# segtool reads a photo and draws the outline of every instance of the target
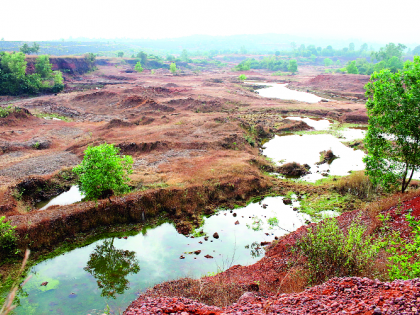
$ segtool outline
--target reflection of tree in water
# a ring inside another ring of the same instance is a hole
[[[129,282],[126,278],[126,276],[131,273],[137,274],[140,270],[140,268],[134,251],[116,249],[113,244],[114,238],[110,240],[105,240],[101,245],[97,245],[94,251],[90,256],[90,258],[84,270],[90,273],[97,281],[98,286],[102,291],[101,296],[108,296],[115,298],[115,293],[122,294],[128,287]]]
[[[259,257],[263,254],[264,250],[263,249],[258,242],[254,242],[250,245],[246,245],[245,248],[247,249],[251,248],[251,249],[250,253],[253,258],[255,258]]]

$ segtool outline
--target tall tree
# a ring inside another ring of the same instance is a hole
[[[369,118],[369,124],[368,131],[364,140],[368,153],[364,160],[366,164],[366,171],[373,182],[381,185],[386,188],[401,183],[401,191],[404,192],[407,188],[415,171],[420,168],[420,130],[419,126],[420,116],[420,56],[415,56],[413,62],[407,61],[402,72],[393,73],[387,68],[373,74],[370,81],[366,86],[366,94],[369,98],[366,104]]]

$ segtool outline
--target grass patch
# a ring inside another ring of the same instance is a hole
[[[344,196],[334,192],[330,192],[322,195],[312,195],[303,197],[300,203],[300,211],[309,215],[315,219],[322,219],[322,215],[320,213],[323,211],[335,211],[341,213],[346,210],[346,204],[352,201],[352,197],[348,195],[344,195]]]
[[[68,122],[72,121],[72,119],[68,117],[59,115],[54,113],[36,113],[35,116],[39,118],[48,119],[57,119]]]

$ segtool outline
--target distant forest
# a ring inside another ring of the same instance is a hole
[[[113,40],[103,39],[94,40],[82,38],[75,40],[47,41],[39,41],[40,49],[39,54],[60,55],[82,55],[86,53],[93,53],[106,56],[115,56],[117,51],[123,51],[125,56],[129,56],[142,50],[150,53],[166,55],[167,54],[180,54],[184,49],[188,50],[191,56],[206,52],[213,55],[220,54],[275,54],[276,51],[289,51],[297,50],[302,51],[302,46],[306,48],[307,54],[302,57],[308,57],[313,54],[308,48],[315,47],[315,56],[318,48],[326,49],[330,46],[329,52],[342,50],[349,47],[349,43],[352,43],[355,51],[363,50],[370,51],[379,49],[384,44],[368,43],[356,40],[333,40],[298,37],[291,35],[269,34],[263,34],[261,35],[243,35],[221,36],[196,35],[184,37],[167,39],[117,39]],[[30,42],[18,41],[10,41],[0,40],[0,51],[18,51],[21,46]],[[416,44],[408,48],[408,53],[416,48]],[[322,56],[334,56],[323,51]]]

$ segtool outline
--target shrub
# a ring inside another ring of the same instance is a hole
[[[0,217],[0,256],[7,255],[11,254],[16,247],[17,235],[16,237],[15,230],[16,226],[12,226],[9,222],[4,222],[5,218],[5,216],[1,216],[3,217]]]
[[[132,156],[119,156],[119,148],[114,147],[114,145],[105,143],[95,147],[88,147],[84,152],[84,158],[82,162],[72,170],[79,176],[79,187],[81,192],[85,194],[87,199],[97,199],[104,196],[104,194],[110,195],[114,193],[121,194],[129,191],[129,186],[126,184],[129,180],[128,175],[132,173],[131,169],[133,162]]]
[[[359,276],[371,267],[376,256],[379,247],[378,242],[373,241],[372,237],[365,235],[366,228],[361,222],[360,217],[357,217],[348,228],[346,233],[341,230],[335,218],[325,220],[312,228],[308,228],[307,234],[300,239],[297,244],[302,255],[306,258],[305,269],[308,270],[310,282],[313,284],[321,283],[332,277],[355,276]]]
[[[335,190],[342,195],[349,194],[356,196],[360,199],[364,200],[369,199],[375,196],[381,192],[381,187],[372,183],[368,176],[365,175],[364,171],[359,171],[357,172],[353,172],[348,176],[340,178],[335,185]]]
[[[242,74],[238,76],[238,80],[243,81],[247,79],[246,75]]]
[[[393,234],[394,237],[390,240],[390,245],[387,250],[387,251],[393,255],[388,258],[392,263],[389,267],[389,276],[391,280],[400,279],[406,280],[420,277],[420,221],[415,221],[414,217],[409,214],[406,217],[413,230],[411,231],[414,235],[412,243],[402,240],[400,236]]]

